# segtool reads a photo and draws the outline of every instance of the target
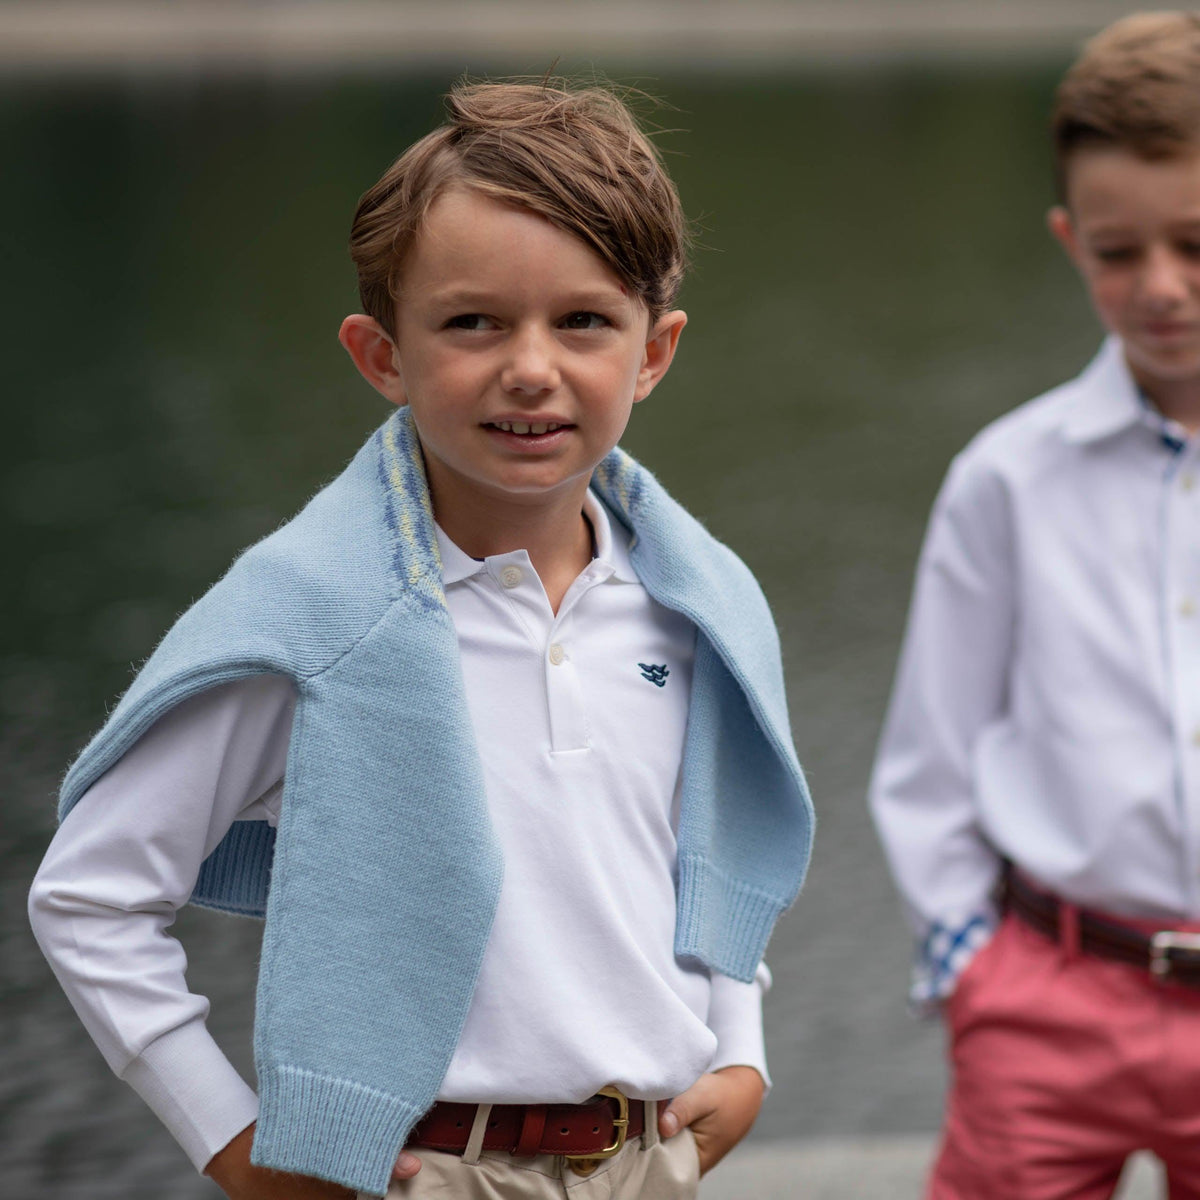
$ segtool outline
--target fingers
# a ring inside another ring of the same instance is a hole
[[[660,1136],[667,1138],[673,1137],[682,1128],[688,1123],[682,1116],[678,1105],[672,1104],[659,1116],[659,1128]]]
[[[401,1151],[393,1168],[392,1177],[393,1181],[399,1182],[414,1177],[421,1170],[421,1161],[417,1156],[407,1151]]]
[[[660,1133],[665,1139],[674,1136],[685,1126],[690,1127],[694,1135],[702,1174],[706,1173],[745,1136],[757,1116],[763,1093],[762,1077],[752,1067],[732,1066],[703,1076],[690,1088],[674,1100],[660,1118]]]
[[[659,1129],[661,1137],[668,1138],[674,1136],[683,1128],[691,1125],[713,1111],[715,1102],[710,1081],[713,1077],[705,1074],[693,1086],[675,1098],[659,1117]]]

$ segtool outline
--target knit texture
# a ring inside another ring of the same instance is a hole
[[[386,1192],[391,1166],[413,1123],[435,1099],[464,1023],[497,903],[503,866],[487,812],[482,775],[463,690],[455,630],[446,608],[435,532],[418,440],[408,412],[400,409],[295,519],[246,552],[168,634],[63,782],[60,817],[166,710],[204,689],[257,672],[279,673],[295,681],[298,695],[277,834],[263,822],[238,822],[202,867],[191,900],[226,911],[266,917],[257,1001],[255,1044],[261,1107],[253,1154],[259,1164],[321,1177],[376,1196]],[[651,475],[618,450],[595,472],[596,491],[632,533],[631,561],[651,596],[697,624],[697,650],[682,773],[676,952],[739,979],[751,980],[776,918],[795,897],[808,864],[813,820],[808,793],[791,745],[777,638],[765,601],[746,567],[669,498]]]

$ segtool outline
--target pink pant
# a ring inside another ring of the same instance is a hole
[[[1171,1200],[1200,1200],[1200,990],[1153,982],[1146,971],[1063,948],[1010,916],[968,967],[947,1007],[953,1075],[940,1154],[931,1179],[926,1200],[1099,1200],[1112,1195],[1127,1155],[1138,1149],[1151,1149],[1166,1165]]]

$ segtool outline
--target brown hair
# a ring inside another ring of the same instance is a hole
[[[1068,160],[1075,151],[1086,146],[1118,146],[1148,160],[1176,157],[1200,147],[1200,12],[1137,12],[1112,24],[1088,41],[1058,88],[1051,120],[1059,195],[1065,202]]]
[[[622,100],[609,90],[595,86],[576,88],[556,80],[538,84],[507,82],[458,84],[446,98],[448,121],[410,147],[361,198],[352,225],[350,244],[364,310],[391,332],[400,273],[406,255],[433,201],[452,185],[466,186],[502,201],[531,210],[587,243],[646,306],[653,321],[674,304],[685,269],[688,233],[677,192],[656,151]]]

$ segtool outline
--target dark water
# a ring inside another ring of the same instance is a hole
[[[26,930],[23,895],[52,827],[53,794],[61,771],[167,625],[243,545],[269,531],[339,467],[386,412],[354,374],[333,337],[341,316],[357,307],[344,241],[356,196],[436,115],[440,79],[382,83],[32,86],[0,90],[0,306],[6,345],[0,485],[7,567],[0,595],[0,727],[3,1040],[0,1044],[0,1178],[11,1197],[152,1199],[213,1196],[134,1096],[112,1078],[70,1011]],[[1098,338],[1073,281],[1042,229],[1051,194],[1043,127],[1053,73],[862,71],[835,79],[657,83],[678,111],[660,114],[673,173],[704,234],[683,302],[692,318],[673,375],[637,413],[626,444],[759,573],[781,624],[797,743],[810,774],[822,821],[810,885],[772,944],[768,1029],[776,1087],[755,1136],[773,1138],[933,1129],[942,1087],[939,1031],[911,1023],[902,1007],[909,942],[867,822],[862,798],[926,509],[950,455],[981,423],[1077,369]],[[246,1071],[257,927],[190,911],[179,920],[197,988],[213,997],[212,1029]]]

